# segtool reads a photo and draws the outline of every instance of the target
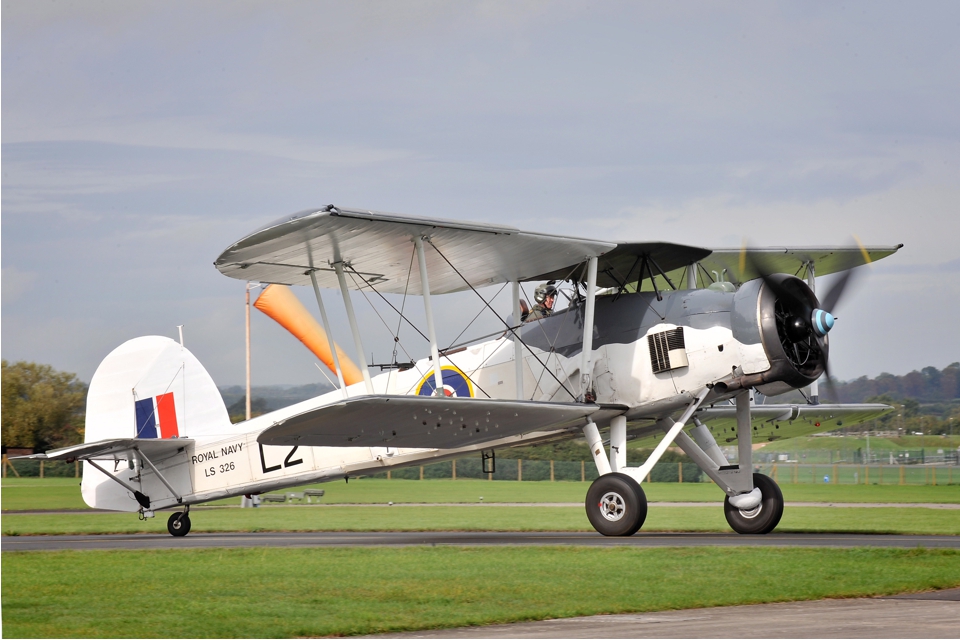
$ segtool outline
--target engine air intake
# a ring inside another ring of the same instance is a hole
[[[671,330],[647,335],[653,373],[658,373],[688,366],[688,359],[685,350],[684,336],[682,326]]]

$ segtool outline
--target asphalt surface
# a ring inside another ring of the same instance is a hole
[[[28,536],[3,536],[0,546],[1,551],[35,551],[93,549],[167,549],[260,547],[293,548],[300,547],[439,546],[568,545],[599,547],[630,547],[643,548],[673,546],[689,547],[706,546],[877,547],[912,548],[916,547],[960,549],[960,536],[821,534],[771,534],[760,536],[739,535],[732,533],[640,533],[628,538],[613,538],[590,532],[260,532],[256,533],[192,533],[182,539],[163,534]]]
[[[606,615],[512,624],[413,632],[369,637],[420,638],[953,638],[960,637],[960,588],[945,591],[884,597],[768,604],[634,614]]]

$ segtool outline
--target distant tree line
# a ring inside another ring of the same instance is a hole
[[[83,442],[84,414],[87,385],[76,378],[75,374],[58,371],[49,366],[23,361],[12,363],[2,360],[2,432],[0,436],[4,452],[9,448],[21,448],[42,451]]]
[[[887,373],[882,373],[873,379],[863,376],[854,380],[835,383],[840,401],[855,403],[864,402],[873,397],[884,395],[897,400],[911,399],[923,403],[949,402],[960,398],[960,362],[955,362],[940,370],[932,366],[900,376]]]
[[[44,450],[83,442],[87,384],[77,379],[75,374],[58,371],[47,365],[21,361],[12,363],[2,360],[2,447]],[[874,426],[881,429],[898,428],[906,432],[921,431],[928,434],[960,432],[960,362],[954,362],[941,370],[929,367],[900,376],[883,372],[874,378],[863,377],[835,384],[840,402],[883,402],[895,406],[896,411],[877,420]],[[256,415],[294,404],[330,390],[329,385],[311,384],[297,387],[285,386],[253,387],[252,414]],[[574,460],[589,459],[589,451],[577,440],[498,452],[503,458]],[[245,397],[241,386],[220,389],[233,421],[243,420],[245,411]],[[792,395],[773,398],[772,402],[793,402]],[[684,456],[678,455],[676,461],[686,461]],[[635,456],[643,456],[643,452],[631,452]]]

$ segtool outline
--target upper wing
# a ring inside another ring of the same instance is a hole
[[[895,253],[903,244],[893,246],[849,247],[780,247],[756,249],[716,249],[707,257],[700,261],[701,266],[709,272],[727,270],[727,280],[743,283],[761,276],[757,268],[762,269],[767,273],[783,273],[802,276],[806,265],[812,263],[818,276],[839,272],[881,259]]]
[[[585,425],[590,414],[610,412],[611,407],[602,405],[419,396],[390,396],[380,395],[355,397],[299,414],[280,421],[260,434],[257,442],[268,445],[333,446],[345,447],[378,446],[444,449],[475,445],[519,434]],[[627,407],[615,407],[615,414],[624,412]]]
[[[661,242],[629,243],[619,244],[613,250],[598,259],[597,285],[601,287],[619,287],[637,281],[642,270],[644,276],[657,275],[680,269],[710,256],[711,250],[698,247]],[[530,279],[532,280],[571,279],[570,270],[573,266],[568,266]],[[583,273],[573,273],[572,279],[582,281],[585,277]],[[676,285],[679,279],[670,278]]]
[[[320,210],[307,210],[272,223],[235,243],[221,254],[214,264],[223,274],[243,280],[285,284],[310,285],[309,272],[314,269],[320,287],[337,288],[338,282],[332,264],[342,261],[349,265],[347,281],[350,288],[359,289],[371,284],[381,292],[422,294],[419,274],[413,254],[415,237],[427,236],[438,251],[426,250],[431,294],[448,293],[468,289],[463,277],[474,287],[532,278],[537,275],[581,263],[586,257],[602,255],[615,247],[615,243],[526,232],[512,227],[413,217],[369,211],[342,209],[330,206]]]
[[[813,264],[817,276],[826,275],[842,271],[884,258],[896,252],[902,245],[887,246],[853,247],[785,247],[754,249],[701,249],[709,253],[703,257],[688,261],[687,265],[695,262],[699,264],[698,277],[701,286],[707,286],[715,277],[713,271],[724,280],[736,283],[742,283],[759,277],[758,268],[767,273],[783,273],[805,277],[807,264]],[[684,264],[669,266],[659,265],[674,285],[683,288],[686,284],[687,272]],[[653,291],[649,272],[645,272],[641,290]],[[655,271],[657,286],[662,290],[670,287],[663,276]],[[634,286],[638,279],[638,266],[627,282]],[[608,258],[613,252],[603,257]]]
[[[149,457],[160,456],[178,452],[194,442],[192,439],[182,438],[159,439],[153,438],[126,438],[124,439],[108,439],[66,447],[32,455],[12,457],[11,459],[55,460],[92,459],[125,459],[125,453],[136,448]]]

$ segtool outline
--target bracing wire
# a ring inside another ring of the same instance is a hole
[[[429,342],[429,338],[424,334],[391,303],[368,281],[360,274],[350,267],[350,271],[363,281],[365,285],[372,290],[397,313],[404,320],[420,334],[423,338]],[[492,397],[474,380],[468,376],[467,376],[476,388],[483,392],[488,397]],[[413,360],[413,358],[404,350],[402,345],[399,346],[403,349],[405,354]],[[446,357],[442,353],[442,357]]]
[[[509,325],[503,317],[493,309],[487,301],[439,249],[433,242],[428,239],[427,240],[438,254],[463,281],[481,300],[488,309],[500,320],[503,325],[509,329]],[[565,391],[569,394],[572,399],[576,401],[576,397],[556,375],[555,376],[551,370],[550,374]],[[543,367],[547,368],[537,355],[528,345],[521,340],[518,334],[514,332],[516,339],[520,341],[537,360]]]

